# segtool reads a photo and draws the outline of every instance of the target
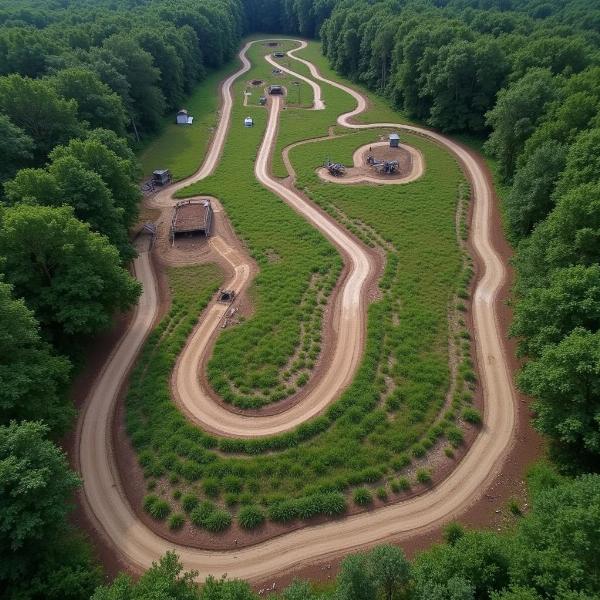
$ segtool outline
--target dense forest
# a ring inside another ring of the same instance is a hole
[[[0,382],[0,596],[17,599],[254,598],[242,582],[209,581],[200,592],[170,554],[136,584],[123,575],[107,588],[86,540],[68,523],[72,496],[79,483],[57,441],[75,422],[69,387],[81,364],[82,349],[111,324],[115,313],[133,306],[141,290],[126,268],[135,254],[128,235],[139,214],[139,171],[135,151],[160,131],[164,114],[178,107],[199,81],[232,58],[243,35],[254,31],[291,33],[322,38],[324,54],[339,73],[381,95],[408,118],[481,144],[498,172],[507,232],[515,248],[514,333],[525,363],[517,382],[533,398],[534,424],[550,440],[554,467],[537,467],[530,480],[531,507],[510,534],[464,532],[455,525],[446,530],[447,541],[408,563],[400,551],[387,547],[346,559],[333,597],[340,600],[387,598],[530,600],[592,598],[600,594],[600,572],[596,557],[600,516],[600,479],[591,473],[600,463],[600,9],[587,0],[201,0],[5,0],[0,8]],[[282,595],[287,600],[318,598],[299,581]]]

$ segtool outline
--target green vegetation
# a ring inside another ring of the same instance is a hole
[[[241,527],[245,529],[253,529],[263,524],[265,520],[264,512],[258,507],[253,505],[249,505],[242,508],[241,509],[238,515],[238,521]]]
[[[218,122],[217,112],[220,106],[221,98],[219,91],[222,80],[227,74],[237,70],[237,60],[229,65],[210,74],[206,79],[196,86],[192,94],[181,103],[181,108],[186,108],[194,119],[192,126],[183,126],[175,124],[175,111],[165,117],[161,134],[145,147],[139,158],[144,177],[149,177],[154,170],[160,168],[169,169],[175,182],[193,174],[199,167],[212,139],[212,133]]]
[[[229,63],[243,29],[297,31],[312,38],[321,31],[324,58],[314,44],[304,51],[327,76],[339,77],[334,70],[383,95],[360,120],[399,120],[387,103],[409,118],[449,131],[490,137],[484,148],[494,156],[510,234],[516,245],[517,280],[514,331],[526,362],[518,384],[535,398],[535,425],[553,441],[553,453],[565,471],[596,469],[599,450],[598,225],[599,87],[598,8],[581,0],[464,1],[407,0],[401,3],[221,0],[131,3],[101,0],[56,3],[33,0],[4,0],[0,13],[0,182],[0,260],[0,410],[0,588],[7,599],[87,600],[101,579],[88,549],[67,524],[69,498],[78,481],[49,437],[65,431],[73,410],[65,399],[69,363],[56,349],[78,360],[97,333],[110,325],[114,311],[130,307],[139,291],[122,267],[133,254],[124,233],[135,220],[137,168],[128,144],[141,148],[191,95],[199,124],[214,111],[214,97],[195,86],[207,72]],[[447,360],[439,318],[440,305],[467,308],[469,269],[455,248],[455,287],[421,311],[393,303],[413,286],[418,297],[432,281],[416,282],[405,276],[431,259],[410,229],[420,223],[399,210],[426,180],[380,199],[372,186],[362,199],[347,189],[320,193],[312,171],[325,149],[347,157],[362,134],[315,146],[310,171],[298,148],[299,176],[322,206],[368,243],[383,248],[388,256],[382,301],[371,306],[366,358],[352,387],[324,416],[282,437],[239,443],[217,440],[190,427],[159,403],[170,366],[219,278],[215,274],[173,275],[179,299],[143,359],[159,373],[144,413],[138,396],[130,422],[151,493],[147,506],[176,530],[187,518],[215,531],[229,527],[231,517],[223,502],[256,523],[260,512],[282,522],[344,512],[348,489],[365,489],[370,494],[409,489],[402,468],[445,438],[449,457],[464,436],[455,419],[478,424],[470,404],[474,372],[462,315],[456,315],[448,352],[458,347],[457,378],[439,377]],[[600,590],[597,562],[598,476],[588,475],[569,480],[539,469],[532,480],[530,508],[514,499],[508,510],[524,512],[507,534],[447,531],[448,543],[420,554],[410,567],[399,551],[389,547],[345,560],[336,591],[295,583],[283,593],[284,600],[428,598],[560,600],[597,596]],[[239,207],[242,201],[266,206],[255,214],[273,229],[297,221],[257,186],[230,186],[228,210],[271,286],[278,261],[284,290],[293,328],[286,330],[258,314],[237,330],[242,348],[269,331],[269,342],[289,336],[288,345],[253,357],[260,381],[235,380],[235,363],[228,366],[226,385],[236,401],[252,404],[276,400],[264,391],[277,380],[280,398],[305,384],[319,345],[320,310],[340,269],[335,254],[317,234],[276,250]],[[124,576],[93,594],[96,600],[171,598],[218,600],[255,598],[247,584],[210,579],[200,591],[171,554],[135,582]],[[350,107],[351,99],[324,85],[327,111],[302,113],[287,105],[277,149],[304,138],[324,135],[338,109]],[[173,161],[189,173],[207,140],[200,127],[176,137],[170,126],[168,144],[147,149],[144,162]],[[247,177],[265,122],[253,95],[248,108],[237,107],[235,122],[252,113],[258,127],[232,138],[242,157],[226,164]],[[426,354],[412,344],[410,315],[433,342]],[[397,226],[425,259],[418,266],[396,235]],[[411,358],[405,371],[385,358],[403,346]],[[257,305],[270,303],[269,293],[255,285]],[[318,248],[310,255],[291,258],[302,244]],[[449,210],[457,195],[457,185],[438,208]],[[459,238],[466,238],[463,189]],[[208,184],[219,193],[222,182],[216,177]],[[284,175],[278,155],[272,168]],[[440,213],[441,237],[449,236]],[[308,100],[304,84],[296,93]]]
[[[408,561],[400,548],[390,545],[377,546],[371,551],[348,556],[343,561],[334,585],[320,586],[297,580],[279,594],[269,596],[275,600],[429,600],[433,599],[472,600],[489,598],[495,600],[546,600],[596,597],[600,589],[600,577],[593,549],[597,540],[597,525],[600,508],[600,476],[590,475],[571,480],[558,477],[541,464],[530,474],[529,485],[532,502],[531,510],[518,519],[513,530],[500,534],[486,532],[466,531],[458,522],[450,523],[444,530],[445,543],[435,545]],[[92,600],[106,600],[150,597],[123,595],[137,589],[166,589],[176,599],[217,600],[257,600],[260,596],[252,592],[245,583],[234,580],[207,580],[200,589],[192,583],[191,575],[181,575],[182,568],[174,554],[168,554],[135,584],[123,574],[108,588],[99,588]]]
[[[322,314],[341,269],[341,260],[332,246],[304,220],[256,181],[253,174],[255,154],[264,131],[266,113],[263,108],[241,106],[238,101],[232,112],[232,126],[222,159],[214,175],[181,191],[180,196],[192,196],[200,193],[215,195],[221,200],[238,235],[245,243],[260,269],[250,292],[256,310],[252,318],[234,328],[226,330],[219,336],[207,370],[210,383],[225,401],[244,408],[259,407],[288,397],[303,386],[321,351]],[[234,86],[233,95],[239,98],[247,80],[267,78],[270,71],[265,72],[263,55],[272,50],[260,44],[251,47],[248,56],[257,66],[247,73],[247,78]],[[255,124],[253,128],[242,127],[245,114],[252,114]]]

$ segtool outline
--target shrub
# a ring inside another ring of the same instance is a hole
[[[446,433],[447,438],[450,442],[455,448],[461,445],[463,441],[463,434],[461,430],[454,426],[449,427]]]
[[[228,528],[231,524],[232,519],[230,513],[221,509],[216,509],[205,518],[202,526],[209,531],[214,532],[221,532]]]
[[[150,512],[151,507],[160,499],[154,494],[148,494],[150,495],[146,495],[143,501],[143,507],[146,512]]]
[[[321,501],[321,512],[326,515],[331,516],[341,514],[345,512],[347,508],[346,500],[343,494],[335,492],[323,494]]]
[[[367,488],[358,488],[354,491],[353,495],[353,499],[356,504],[363,506],[368,505],[372,503],[373,499],[371,491]]]
[[[426,448],[421,444],[415,444],[413,447],[412,452],[414,456],[418,458],[424,456],[426,452]]]
[[[276,522],[286,523],[295,520],[298,516],[298,511],[297,506],[292,500],[285,500],[272,505],[269,509],[269,518]]]
[[[164,500],[159,498],[155,495],[149,495],[144,498],[143,506],[145,510],[156,520],[164,520],[169,514],[171,510],[169,504]]]
[[[519,504],[518,500],[515,498],[511,498],[508,503],[508,508],[511,513],[515,516],[520,516],[522,515],[522,511]]]
[[[185,522],[185,516],[181,513],[173,513],[169,518],[168,525],[171,530],[177,530],[182,528]]]
[[[380,487],[376,489],[376,494],[379,499],[384,501],[388,499],[388,493],[385,487]]]
[[[260,508],[255,505],[249,505],[241,508],[237,518],[240,526],[245,529],[253,529],[263,524],[265,520],[265,514]]]
[[[427,469],[421,468],[423,469],[418,469],[416,474],[416,478],[418,482],[423,484],[427,484],[431,482],[431,474],[429,470]]]
[[[212,498],[216,498],[219,494],[220,489],[219,487],[219,483],[216,479],[208,478],[203,481],[202,486],[204,493],[208,496]]]
[[[183,508],[186,513],[190,513],[193,509],[197,507],[199,502],[197,496],[191,493],[188,493],[182,496],[181,503]]]
[[[190,514],[190,519],[193,524],[198,527],[204,527],[206,521],[209,516],[216,510],[216,506],[212,502],[208,501],[204,501],[199,503],[197,507],[192,510]]]
[[[407,466],[411,463],[411,460],[409,456],[405,454],[402,454],[392,462],[392,466],[394,470],[399,471],[406,467]]]
[[[181,490],[177,489],[173,491],[172,495],[173,499],[178,500],[181,498],[182,494]]]
[[[445,540],[448,544],[453,545],[465,534],[464,529],[459,523],[454,521],[450,523],[445,527],[443,531],[443,535]]]
[[[481,415],[479,411],[471,407],[467,407],[463,409],[462,416],[464,420],[472,424],[477,425],[481,423],[482,419]]]
[[[223,481],[223,486],[226,492],[239,494],[243,488],[243,484],[241,479],[237,477],[231,476],[227,476]]]
[[[447,447],[445,447],[444,451],[445,455],[449,458],[453,458],[455,454],[453,448],[449,446]]]
[[[406,477],[400,477],[398,480],[398,484],[400,488],[402,491],[406,491],[410,489],[411,487],[410,480]]]
[[[233,506],[235,505],[239,502],[239,498],[238,494],[234,493],[229,493],[225,495],[225,502],[227,506]]]

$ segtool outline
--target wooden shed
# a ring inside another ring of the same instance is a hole
[[[184,234],[199,234],[209,237],[212,221],[212,209],[210,200],[206,198],[200,199],[193,199],[181,201],[176,204],[172,219],[171,228],[171,235],[172,243],[174,244],[176,236]]]

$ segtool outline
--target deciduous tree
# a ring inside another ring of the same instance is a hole
[[[40,338],[38,325],[32,313],[22,301],[13,298],[11,286],[0,282],[0,423],[6,424],[11,420],[42,419],[53,433],[63,433],[69,425],[74,415],[74,411],[66,395],[70,364],[65,358],[55,355],[49,345]]]
[[[14,285],[16,294],[23,297],[29,307],[33,309],[44,331],[56,339],[81,339],[108,327],[115,311],[128,309],[138,297],[140,286],[120,265],[118,252],[102,235],[89,231],[89,226],[76,220],[70,207],[16,206],[7,209],[1,214],[0,231],[0,255],[5,258],[4,269],[7,281]]]

